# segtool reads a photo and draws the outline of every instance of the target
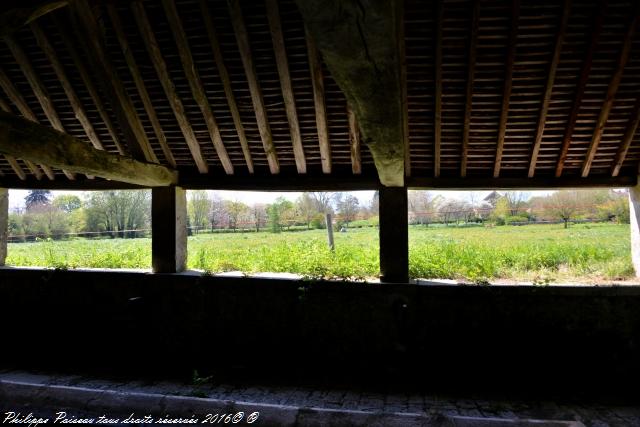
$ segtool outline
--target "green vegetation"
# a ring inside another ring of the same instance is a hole
[[[633,273],[630,257],[629,226],[625,224],[598,223],[573,225],[564,230],[564,224],[485,227],[410,226],[410,271],[412,277],[464,279],[480,283],[486,280],[507,279],[533,281],[537,283],[566,280],[588,282],[630,278]],[[189,238],[189,267],[210,273],[238,270],[245,272],[291,272],[313,277],[365,278],[377,276],[379,269],[377,228],[352,228],[346,233],[335,232],[336,252],[328,251],[325,230],[305,230],[293,232],[202,233]],[[149,268],[151,243],[149,238],[132,239],[80,239],[9,244],[8,265],[43,266],[62,268],[91,267],[116,268]]]

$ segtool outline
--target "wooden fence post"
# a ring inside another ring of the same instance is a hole
[[[379,233],[381,282],[407,283],[409,279],[408,264],[409,260],[408,253],[408,211],[407,188],[403,187],[381,187],[379,194]]]
[[[5,264],[7,253],[8,229],[8,201],[9,193],[8,189],[0,188],[0,266],[4,266]]]
[[[174,273],[183,271],[186,267],[187,253],[187,230],[186,191],[179,187],[158,187],[152,189],[152,263],[153,271],[157,273]]]
[[[328,244],[331,251],[334,251],[335,249],[333,232],[332,215],[331,213],[326,213],[326,224],[327,230]]]

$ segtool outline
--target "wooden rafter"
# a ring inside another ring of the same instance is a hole
[[[495,161],[493,174],[494,178],[499,178],[506,131],[509,113],[509,108],[513,82],[513,69],[515,57],[520,9],[520,0],[513,0],[512,5],[512,11],[510,25],[509,42],[507,58],[505,66],[505,73],[503,91],[503,97],[502,101]]]
[[[208,166],[202,154],[199,144],[188,119],[182,102],[171,79],[164,59],[159,49],[159,45],[152,30],[142,3],[138,2],[134,2],[131,7],[140,32],[155,69],[177,121],[183,135],[200,173],[208,173]]]
[[[411,158],[409,134],[407,95],[407,76],[406,57],[405,34],[404,5],[404,1],[397,1],[398,33],[397,37],[400,66],[400,87],[401,103],[402,125],[402,137],[404,145],[404,167],[405,177],[411,176]]]
[[[443,21],[444,17],[443,10],[443,0],[436,0],[436,30],[435,61],[435,89],[434,128],[434,177],[438,178],[440,175],[441,153],[441,140],[442,118],[442,57]]]
[[[14,8],[4,11],[0,15],[0,38],[6,37],[19,30],[24,26],[30,24],[43,15],[48,14],[60,8],[68,5],[69,0],[45,0],[37,2],[27,2],[24,6]]]
[[[463,135],[461,155],[461,169],[460,173],[462,178],[466,176],[467,168],[469,145],[469,139],[473,98],[473,90],[475,70],[476,61],[477,39],[479,24],[479,0],[474,0],[472,16],[472,25],[469,46],[469,57],[467,71],[467,83],[466,88],[464,121],[463,126]]]
[[[306,163],[296,108],[295,99],[291,82],[285,44],[281,26],[280,14],[278,6],[278,0],[266,0],[267,13],[274,50],[281,88],[285,106],[297,169],[298,173],[306,173]]]
[[[559,29],[557,35],[553,54],[549,68],[541,107],[539,115],[535,138],[529,166],[528,177],[533,177],[535,173],[537,162],[543,136],[549,107],[554,84],[557,67],[559,63],[565,35],[568,23],[571,6],[571,0],[565,0],[563,7],[563,12]]]
[[[0,67],[0,86],[9,98],[11,102],[15,105],[20,113],[26,118],[37,123],[38,121],[35,115],[28,105],[24,98],[11,82],[5,72]],[[25,163],[31,172],[39,179],[42,177],[42,173],[36,165],[29,161],[25,161]],[[55,176],[53,172],[49,166],[41,165],[43,170],[49,179],[53,180]]]
[[[360,149],[361,151],[360,133],[355,115],[347,103],[347,109],[349,129],[350,153],[351,153],[352,173],[355,174],[361,174],[362,170],[361,163],[361,158]]]
[[[71,40],[71,37],[65,28],[65,24],[53,14],[53,19],[56,27],[61,37],[62,43],[65,48],[71,56],[75,70],[81,78],[95,106],[98,113],[106,128],[113,143],[120,154],[124,156],[125,152],[119,137],[102,101],[82,59],[80,54]]]
[[[184,29],[176,8],[174,0],[163,0],[162,4],[177,46],[182,65],[194,99],[198,105],[204,117],[209,133],[210,137],[219,159],[224,169],[227,174],[234,174],[234,169],[222,140],[219,128],[208,99],[194,61],[191,52]]]
[[[211,45],[218,74],[223,85],[227,101],[241,146],[247,167],[249,173],[253,174],[254,170],[253,161],[240,114],[237,106],[230,79],[224,60],[216,32],[206,0],[199,0],[201,12],[205,25],[209,41]]]
[[[595,13],[595,22],[591,32],[591,41],[580,72],[580,80],[578,84],[572,106],[563,137],[563,141],[558,160],[556,165],[555,176],[560,177],[563,171],[565,162],[568,154],[575,127],[587,84],[590,75],[593,62],[594,53],[597,47],[602,30],[604,18],[604,0],[602,0],[599,7]]]
[[[307,33],[306,37],[310,71],[311,75],[317,129],[323,173],[327,174],[331,173],[331,151],[327,121],[324,88],[324,81],[319,53],[311,36]]]
[[[158,160],[150,144],[137,112],[114,66],[106,52],[104,37],[101,32],[101,28],[87,0],[74,0],[73,4],[74,14],[72,14],[73,26],[78,31],[77,43],[83,44],[85,52],[89,60],[93,73],[98,79],[109,102],[116,112],[118,121],[126,136],[130,152],[137,159],[157,163]]]
[[[617,62],[615,71],[609,83],[605,99],[601,108],[592,139],[583,164],[581,174],[582,177],[587,177],[588,175],[606,125],[625,67],[629,59],[634,35],[640,22],[640,7],[636,6],[636,11],[631,23],[628,28],[625,37],[623,47]]]
[[[5,158],[12,169],[17,176],[22,180],[26,180],[26,175],[24,171],[17,161],[14,157],[7,155],[2,156]],[[11,113],[11,109],[8,103],[4,99],[0,98],[0,109],[7,113]],[[36,174],[36,178],[39,179],[37,175]]]
[[[90,176],[96,175],[105,178],[133,184],[153,187],[177,184],[177,173],[160,165],[142,162],[126,157],[96,149],[84,141],[67,134],[14,115],[2,112],[0,116],[0,153],[36,162],[40,162]]]
[[[618,176],[621,168],[624,163],[628,150],[636,133],[636,131],[640,123],[640,95],[636,100],[626,127],[625,132],[618,150],[613,164],[611,173],[613,177]]]
[[[154,132],[168,164],[172,167],[176,168],[176,162],[167,141],[166,137],[156,113],[134,57],[125,34],[120,18],[113,3],[107,3],[107,10],[115,33],[118,40],[126,62],[135,84],[141,99],[147,115],[152,125]]]
[[[257,77],[255,67],[253,62],[249,38],[245,25],[240,4],[238,0],[229,0],[228,2],[230,15],[238,47],[250,92],[253,106],[259,131],[271,173],[276,174],[280,172],[280,167],[265,107],[261,89]]]

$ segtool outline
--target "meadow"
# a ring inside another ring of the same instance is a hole
[[[415,278],[441,278],[463,280],[479,283],[499,279],[532,281],[539,283],[566,281],[593,283],[628,279],[634,276],[630,256],[629,226],[612,224],[576,224],[565,230],[561,225],[504,226],[491,228],[475,227],[410,226],[410,275]],[[330,277],[361,279],[377,277],[379,269],[377,229],[363,228],[335,234],[335,253],[328,250],[325,230],[274,233],[268,232],[204,233],[188,237],[188,268],[201,270],[207,274],[225,271],[260,272],[289,272],[311,277]],[[134,239],[80,239],[9,244],[7,264],[18,266],[41,266],[59,268],[93,267],[98,268],[150,268],[151,241],[147,238]]]

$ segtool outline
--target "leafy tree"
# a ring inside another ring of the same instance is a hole
[[[46,205],[50,203],[51,191],[49,190],[31,190],[25,198],[25,206],[27,211],[28,211],[38,206],[42,205]]]
[[[235,231],[237,229],[241,215],[249,211],[248,205],[238,201],[225,201],[224,205],[227,215],[228,222],[228,226]]]
[[[66,195],[59,195],[54,198],[52,202],[53,206],[67,213],[69,213],[82,207],[82,201],[78,196],[74,195],[64,194]]]
[[[310,229],[310,225],[314,218],[318,214],[317,203],[309,192],[304,192],[296,201],[296,207],[302,221],[307,225],[307,229]]]
[[[222,226],[226,219],[227,219],[227,215],[224,202],[218,194],[214,193],[210,200],[210,206],[209,221],[212,231],[217,228]]]
[[[564,228],[568,228],[568,221],[577,213],[579,206],[579,197],[577,191],[567,190],[562,190],[554,193],[547,197],[544,204],[545,211],[549,215],[561,219],[564,223]]]
[[[293,203],[283,197],[279,197],[271,204],[267,206],[267,212],[269,220],[270,225],[273,232],[281,232],[283,223],[287,215],[287,211],[293,210]]]
[[[525,192],[515,191],[506,191],[503,197],[507,202],[510,216],[518,216],[521,210],[525,209],[527,199],[529,198],[529,193]]]
[[[137,237],[144,233],[136,230],[148,228],[149,224],[150,204],[150,192],[139,190],[119,190],[115,191],[92,192],[86,202],[86,222],[88,231],[103,231],[110,232],[111,237]]]
[[[267,215],[266,206],[263,204],[253,204],[251,207],[251,216],[257,233],[260,229],[266,225]]]
[[[207,227],[209,220],[209,215],[211,208],[211,202],[205,190],[190,191],[187,207],[191,227],[195,229],[196,232]]]

